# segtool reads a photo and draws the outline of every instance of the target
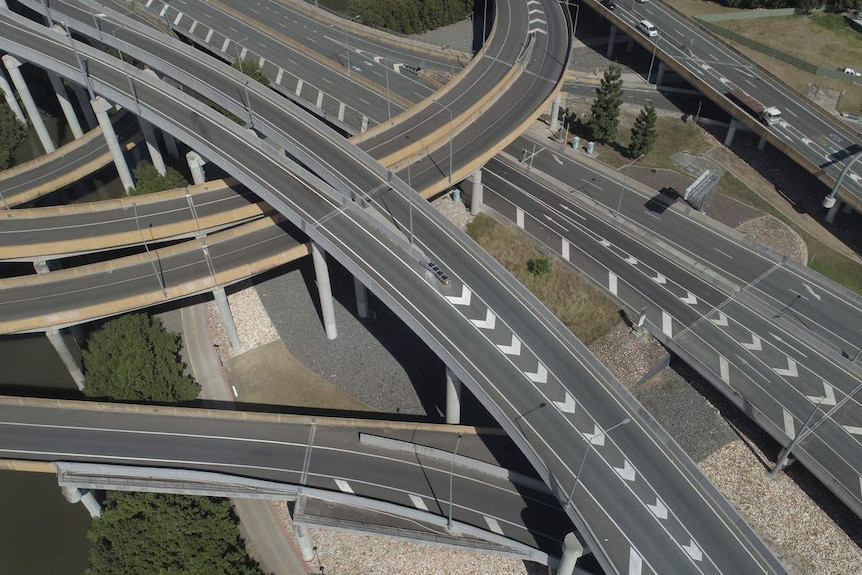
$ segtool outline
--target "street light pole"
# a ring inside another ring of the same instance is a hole
[[[614,217],[616,217],[620,210],[625,188],[625,183],[628,178],[627,172],[625,172],[623,180],[621,183],[620,195],[617,208],[614,213]],[[631,166],[638,161],[644,156],[642,154],[635,159],[628,163],[627,165],[620,169],[620,171]]]
[[[579,481],[581,473],[588,455],[592,449],[592,440],[587,440],[586,444],[587,448],[578,469],[575,478],[575,482],[566,502],[566,507],[571,503],[574,493]],[[602,431],[593,438],[604,437],[612,430],[631,421],[630,417],[627,417],[606,430]]]
[[[458,433],[458,438],[456,444],[455,450],[451,459],[450,468],[449,495],[449,507],[447,525],[447,529],[451,530],[452,526],[453,491],[453,477],[455,457],[457,456],[457,452],[463,435],[463,433]]]

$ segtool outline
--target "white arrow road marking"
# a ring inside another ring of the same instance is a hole
[[[471,292],[469,288],[463,283],[461,294],[460,296],[446,296],[449,301],[454,305],[469,306],[471,301]]]
[[[729,363],[727,359],[722,356],[719,357],[720,378],[724,383],[729,384]]]
[[[822,405],[833,406],[836,404],[834,389],[829,383],[824,380],[823,382],[824,390],[824,396],[807,396],[809,400],[813,403]],[[795,370],[795,363],[794,365],[794,372]]]
[[[689,545],[682,547],[686,552],[693,560],[698,562],[702,561],[703,555],[700,549],[692,538]]]
[[[782,368],[772,368],[776,373],[783,376],[798,377],[797,365],[795,361],[789,357],[787,357],[788,366],[786,369]]]
[[[627,256],[625,259],[625,261],[631,265],[636,265],[638,264],[638,260],[635,258],[631,256]]]
[[[662,313],[662,332],[669,337],[672,337],[672,319],[669,313],[663,310]]]
[[[373,59],[375,63],[380,64],[382,63],[382,56],[373,56]]]
[[[611,247],[611,243],[607,240],[603,239],[600,239],[599,242],[601,245],[607,248],[609,248]]]
[[[593,433],[584,433],[584,437],[592,444],[598,446],[605,446],[605,439],[606,433],[596,424],[594,424],[594,429]]]
[[[539,361],[536,372],[525,372],[525,375],[532,381],[536,383],[546,383],[547,379],[548,372],[544,365]]]
[[[622,468],[614,467],[614,469],[624,480],[629,481],[633,481],[636,476],[636,472],[633,467],[628,460],[624,460],[624,464]]]
[[[563,165],[563,161],[560,158],[554,154],[552,154],[552,156],[557,163],[562,166]]]
[[[710,319],[711,322],[717,326],[724,327],[728,325],[728,318],[723,312],[719,311],[718,313],[719,315],[718,319]]]
[[[613,295],[617,295],[618,286],[617,285],[617,276],[613,272],[609,271],[608,273],[609,277],[608,282],[608,289]]]
[[[340,479],[334,479],[337,486],[342,492],[349,493],[353,494],[354,492],[347,481]]]
[[[647,505],[651,512],[657,517],[661,519],[667,519],[668,515],[668,511],[666,507],[663,503],[660,498],[656,497],[656,503],[653,505]]]
[[[513,333],[512,337],[511,344],[507,345],[503,344],[498,344],[497,346],[504,354],[511,355],[520,355],[521,346],[521,342]]]
[[[843,425],[841,426],[848,432],[855,435],[862,435],[862,427],[859,427]]]
[[[784,431],[787,436],[792,439],[795,438],[795,423],[793,417],[787,409],[783,409],[783,415]]]
[[[393,68],[396,73],[401,74],[401,68],[405,65],[402,63],[395,63],[394,65],[393,63]]]
[[[665,284],[667,280],[664,276],[660,274],[656,274],[656,277],[652,278],[651,279],[658,284],[662,285]]]
[[[421,497],[411,494],[410,493],[409,497],[411,501],[416,508],[424,511],[428,511],[428,508],[424,501]]]
[[[543,214],[546,219],[551,223],[557,226],[563,230],[563,231],[568,232],[568,228],[567,228],[563,226],[559,223],[554,220],[550,215],[544,214]]]
[[[762,351],[762,342],[760,338],[756,335],[752,333],[751,335],[752,339],[752,343],[739,343],[745,348],[752,351]]]
[[[496,317],[490,309],[488,309],[484,320],[475,319],[471,319],[471,322],[477,327],[481,329],[489,329],[493,330],[495,326],[496,321]]]
[[[576,409],[576,401],[566,390],[565,394],[565,398],[563,402],[554,401],[554,403],[562,412],[573,414]]]
[[[493,518],[487,516],[483,516],[490,530],[498,534],[503,535],[503,531],[497,520]]]
[[[687,292],[687,296],[685,297],[680,297],[680,300],[687,304],[692,305],[696,305],[698,300],[697,299],[695,295],[689,292]]]
[[[803,284],[803,285],[806,289],[813,297],[819,301],[821,300],[821,296],[819,294],[815,292],[813,288],[807,284]]]
[[[641,556],[636,552],[634,548],[630,548],[630,554],[628,571],[628,575],[642,575],[642,568],[643,560]]]

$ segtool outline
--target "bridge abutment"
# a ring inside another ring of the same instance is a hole
[[[31,124],[32,124],[46,153],[51,153],[57,149],[50,137],[43,119],[33,99],[28,86],[26,83],[20,70],[22,63],[16,58],[8,54],[1,57],[4,63],[23,103]]]
[[[317,243],[312,241],[311,244],[311,252],[314,268],[324,327],[327,339],[332,340],[336,339],[337,335],[337,330],[334,313],[334,308],[331,290],[330,280],[326,260],[326,253]]]
[[[119,142],[108,112],[112,107],[110,103],[100,96],[96,96],[90,102],[97,119],[98,123],[101,128],[114,162],[127,195],[130,189],[135,189],[134,181],[124,154]]]

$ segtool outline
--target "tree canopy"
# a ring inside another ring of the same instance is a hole
[[[591,116],[589,122],[589,127],[593,140],[602,143],[609,143],[614,142],[616,138],[620,107],[622,103],[622,87],[621,68],[616,64],[611,64],[605,72],[591,109]]]
[[[349,0],[349,11],[365,24],[404,34],[419,33],[463,20],[472,12],[475,0]]]
[[[267,87],[270,87],[270,80],[264,73],[261,68],[258,61],[250,58],[246,58],[241,60],[235,60],[232,67],[240,71],[254,80]]]
[[[631,140],[629,146],[629,153],[630,157],[635,158],[648,154],[651,150],[657,138],[656,124],[657,120],[656,112],[652,102],[647,102],[636,119],[631,131]]]
[[[88,338],[83,354],[85,377],[84,392],[87,396],[123,400],[170,402],[190,401],[196,398],[200,388],[192,378],[184,374],[184,366],[180,358],[181,337],[165,330],[160,320],[143,313],[123,315],[108,321]]]
[[[93,521],[87,537],[91,543],[90,564],[85,575],[260,575],[261,571],[257,563],[248,557],[238,526],[238,522],[227,499],[155,493],[124,493],[112,492],[107,495],[101,516]]]
[[[165,176],[160,175],[155,167],[150,162],[142,161],[133,169],[136,187],[129,190],[130,195],[141,195],[185,187],[189,184],[185,177],[177,170],[169,166],[167,167]]]
[[[26,135],[26,125],[19,121],[10,107],[5,101],[0,101],[0,170],[8,168],[11,162],[12,153],[16,146],[22,142]]]

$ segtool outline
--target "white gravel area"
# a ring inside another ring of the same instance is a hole
[[[765,215],[745,222],[736,227],[737,231],[751,236],[759,242],[799,263],[804,266],[808,261],[808,251],[806,243],[799,234],[782,221],[770,215]]]
[[[462,201],[453,201],[451,192],[437,197],[431,204],[434,208],[457,226],[461,231],[465,231],[467,225],[476,218],[469,213],[469,206],[465,204],[462,197]]]

